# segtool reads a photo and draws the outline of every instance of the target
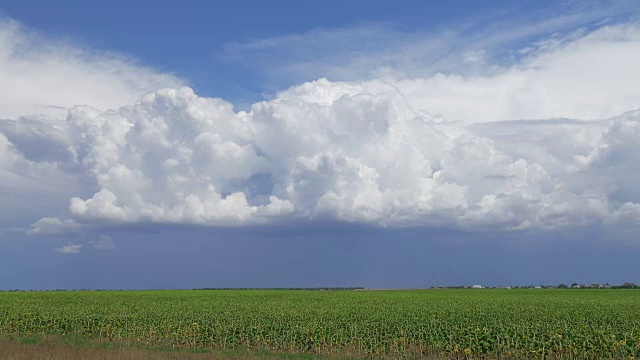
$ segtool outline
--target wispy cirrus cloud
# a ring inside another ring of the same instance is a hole
[[[16,118],[20,116],[39,114],[62,116],[74,105],[87,104],[102,110],[113,108],[132,102],[144,94],[164,87],[179,86],[186,82],[170,74],[163,73],[139,64],[133,59],[121,54],[96,50],[66,39],[40,33],[24,26],[20,22],[0,16],[0,85],[0,118]]]
[[[284,85],[326,77],[333,80],[365,80],[373,77],[388,76],[413,78],[433,75],[438,72],[462,74],[487,74],[516,63],[531,50],[541,48],[552,40],[557,42],[574,34],[589,31],[608,24],[628,21],[639,14],[632,0],[606,4],[590,2],[576,3],[559,2],[553,8],[524,14],[518,10],[506,11],[480,12],[473,17],[442,27],[430,27],[426,24],[419,28],[412,28],[393,22],[369,22],[341,28],[319,28],[304,33],[268,38],[262,38],[228,44],[221,57],[246,64],[257,71],[263,71],[276,79],[288,82]]]
[[[581,31],[562,38],[553,38],[538,42],[535,48],[528,48],[525,55],[519,63],[491,74],[474,75],[438,74],[434,76],[391,80],[407,97],[412,106],[434,113],[443,114],[446,118],[470,123],[522,119],[570,118],[588,120],[603,119],[640,107],[640,93],[636,85],[640,80],[640,73],[633,70],[640,51],[640,22],[607,25],[591,31]]]
[[[528,14],[506,12],[479,14],[474,18],[446,28],[425,30],[407,29],[400,25],[389,23],[368,23],[346,28],[315,30],[305,33],[228,45],[226,56],[267,74],[275,84],[288,84],[324,77],[334,80],[364,81],[382,78],[402,91],[414,108],[469,123],[518,119],[568,118],[591,119],[607,118],[640,106],[639,95],[635,90],[640,74],[631,70],[640,50],[637,6],[632,2],[612,3],[559,3],[553,8]]]

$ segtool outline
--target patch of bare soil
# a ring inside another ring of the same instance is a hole
[[[102,360],[217,360],[256,359],[267,358],[252,354],[223,354],[207,353],[167,352],[150,350],[130,349],[111,349],[89,348],[78,348],[71,345],[55,341],[46,341],[36,344],[25,344],[14,342],[1,341],[0,344],[0,359],[7,360]]]

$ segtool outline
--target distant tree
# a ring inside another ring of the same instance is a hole
[[[573,284],[572,282],[571,288],[574,288],[578,286],[578,283],[574,282]]]
[[[562,289],[567,289],[568,287],[568,285],[564,284],[560,284],[556,287]]]

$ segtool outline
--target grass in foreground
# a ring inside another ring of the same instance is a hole
[[[48,335],[72,337],[103,346],[123,344],[138,349],[167,349],[209,351],[251,349],[303,357],[313,354],[331,357],[418,358],[564,358],[587,359],[640,357],[640,290],[437,290],[415,291],[325,291],[225,290],[221,291],[184,291],[0,293],[0,333],[27,338]]]

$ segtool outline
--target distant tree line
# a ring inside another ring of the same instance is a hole
[[[329,291],[327,290],[336,291],[362,290],[366,288],[362,287],[287,287],[283,287],[279,288],[196,288],[191,290],[293,290],[316,291],[323,291],[321,290]]]
[[[625,283],[621,285],[611,285],[607,283],[603,284],[580,284],[575,282],[570,285],[565,284],[553,285],[548,285],[506,286],[481,287],[489,289],[640,289],[640,285],[632,283]],[[291,287],[269,288],[256,288],[206,287],[205,288],[183,289],[150,289],[142,291],[173,290],[266,290],[290,290],[313,291],[344,291],[365,290],[365,287]],[[114,290],[100,289],[62,289],[40,290],[34,290],[14,289],[12,290],[0,290],[0,292],[54,292],[109,291],[134,291],[136,290],[113,289]],[[474,286],[457,285],[457,286],[430,287],[433,289],[459,289],[478,288],[478,285]]]
[[[293,290],[316,291],[321,291],[325,290],[338,291],[363,290],[366,288],[362,287],[309,287],[303,288],[299,287],[281,288],[232,288],[228,287],[226,288],[204,288],[182,289],[152,289],[138,290],[141,291],[176,290],[196,290],[194,291],[203,290]],[[11,289],[13,290],[0,290],[0,292],[72,292],[95,291],[137,291],[135,290],[131,290],[115,289],[111,290],[101,289],[61,289],[39,290]]]
[[[570,285],[565,284],[553,285],[537,285],[517,286],[519,285],[511,286],[485,286],[487,287],[477,285],[473,286],[459,285],[455,286],[433,287],[431,288],[452,289],[465,289],[474,288],[497,289],[640,289],[640,285],[632,283],[626,283],[619,285],[610,285],[609,283],[601,284],[580,284],[575,282]]]

